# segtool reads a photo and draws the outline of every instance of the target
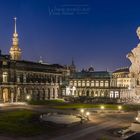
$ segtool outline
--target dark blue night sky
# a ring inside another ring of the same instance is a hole
[[[40,56],[42,56],[44,61],[50,63],[70,64],[73,56],[78,69],[86,68],[91,65],[97,70],[105,70],[107,67],[109,70],[113,70],[119,67],[128,66],[130,65],[129,60],[126,59],[126,54],[131,51],[132,48],[136,47],[139,41],[136,35],[136,29],[140,24],[140,1],[134,0],[75,0],[0,0],[0,47],[3,53],[8,53],[12,43],[12,37],[14,25],[13,17],[17,16],[17,26],[18,30],[20,47],[22,50],[22,58],[28,60],[38,61]]]

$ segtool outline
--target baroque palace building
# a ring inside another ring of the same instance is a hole
[[[95,97],[104,97],[116,99],[121,99],[125,101],[133,97],[134,90],[136,85],[136,78],[131,76],[128,68],[124,68],[116,70],[112,73],[107,71],[94,71],[93,67],[91,67],[87,70],[83,70],[79,72],[76,71],[76,67],[73,60],[71,66],[64,66],[57,64],[46,64],[41,61],[37,62],[27,61],[21,59],[22,51],[19,47],[18,33],[16,27],[16,18],[14,18],[15,22],[13,37],[12,41],[13,41],[12,45],[9,52],[9,55],[5,55],[0,52],[0,102],[12,102],[25,101],[27,96],[34,100],[41,100],[54,99],[60,97],[74,97],[85,96],[94,98]]]
[[[118,69],[113,72],[103,71],[93,71],[95,70],[91,67],[87,70],[83,70],[79,72],[77,72],[71,73],[68,79],[68,82],[65,87],[67,87],[62,89],[62,93],[63,97],[77,97],[84,96],[89,98],[90,97],[93,99],[99,98],[106,99],[114,99],[119,102],[127,103],[127,102],[131,103],[134,99],[135,98],[134,94],[136,85],[136,79],[130,75],[129,68],[122,68]]]
[[[119,87],[125,87],[129,89],[133,89],[135,87],[136,83],[136,82],[135,78],[130,76],[129,68],[127,67],[122,68],[118,69],[112,73],[113,79],[116,80],[116,86]]]
[[[77,97],[82,96],[93,97],[100,97],[113,98],[118,99],[123,98],[124,92],[125,94],[128,90],[128,88],[127,87],[123,87],[117,86],[117,81],[114,77],[112,73],[107,71],[93,71],[95,70],[91,67],[87,70],[83,70],[79,72],[75,72],[73,73],[69,76],[69,80],[67,85],[65,89],[63,89],[63,93],[62,91],[63,96],[70,96]]]
[[[18,35],[16,27],[16,17],[15,19],[15,25],[14,30],[12,47],[10,49],[10,55],[3,55],[0,50],[0,99],[2,102],[6,102],[25,101],[28,94],[29,95],[30,95],[32,99],[37,100],[43,100],[47,99],[58,98],[61,92],[61,88],[62,82],[65,78],[69,72],[67,68],[58,64],[46,64],[37,62],[25,61],[21,59],[22,50],[19,48],[19,44]]]

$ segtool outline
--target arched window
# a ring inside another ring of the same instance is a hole
[[[48,98],[49,100],[51,96],[50,93],[50,89],[48,87]]]
[[[55,98],[55,89],[53,87],[53,98]]]

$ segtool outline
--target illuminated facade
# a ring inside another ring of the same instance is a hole
[[[119,87],[125,87],[129,89],[130,89],[134,88],[136,83],[135,82],[135,78],[131,77],[130,75],[129,68],[122,68],[118,69],[112,73],[114,81],[115,79],[116,81],[116,86]]]
[[[32,99],[37,100],[43,100],[55,98],[59,98],[58,97],[60,93],[60,87],[62,84],[62,80],[66,74],[65,68],[61,66],[56,64],[48,65],[37,63],[36,62],[24,61],[20,60],[20,61],[10,59],[10,56],[6,55],[1,55],[0,58],[0,76],[1,74],[0,81],[0,99],[5,102],[21,101],[25,101],[27,95],[30,95]]]
[[[30,97],[35,100],[43,100],[52,99],[60,97],[70,96],[75,97],[83,96],[92,97],[103,97],[119,99],[130,99],[136,97],[140,98],[139,94],[140,88],[140,73],[139,69],[140,65],[139,63],[140,45],[126,56],[131,60],[132,64],[130,69],[126,68],[116,70],[112,73],[105,71],[94,71],[94,67],[91,67],[87,70],[83,70],[80,72],[76,72],[76,68],[73,60],[71,66],[62,66],[58,64],[47,64],[42,61],[38,62],[24,61],[21,58],[21,50],[19,47],[19,43],[17,30],[16,25],[16,18],[14,18],[15,22],[15,27],[13,37],[13,41],[12,46],[9,51],[10,55],[4,55],[0,53],[0,101],[5,102],[24,101],[28,98],[25,97]]]
[[[116,98],[120,98],[122,91],[126,89],[124,88],[120,88],[114,85],[113,87],[112,82],[112,74],[106,71],[94,71],[94,69],[89,68],[89,70],[87,71],[76,72],[72,74],[71,75],[69,78],[69,82],[64,91],[63,89],[63,96],[72,96],[76,97],[80,96],[95,97],[99,97]]]
[[[15,30],[13,36],[13,43],[11,48],[10,49],[10,55],[4,55],[0,53],[0,101],[3,102],[10,102],[25,101],[30,95],[31,99],[38,100],[44,100],[58,98],[60,94],[61,90],[62,80],[64,80],[68,72],[67,68],[57,64],[47,64],[35,62],[21,60],[21,50],[18,45],[18,35],[16,29],[16,17],[15,20]]]

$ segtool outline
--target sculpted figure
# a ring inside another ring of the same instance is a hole
[[[136,31],[138,37],[140,40],[140,27],[138,27]]]
[[[140,66],[138,58],[137,59],[136,54],[135,56],[133,52],[132,52],[128,54],[127,57],[131,62],[132,63],[129,69],[131,71],[129,72],[135,75],[139,74],[139,64]]]
[[[138,77],[138,76],[140,73],[140,44],[138,44],[137,47],[132,50],[127,56],[127,57],[131,62],[132,63],[129,70],[130,70],[130,73],[133,74],[133,75]],[[138,27],[137,32],[136,30],[137,35],[139,38],[140,40],[140,27]]]

